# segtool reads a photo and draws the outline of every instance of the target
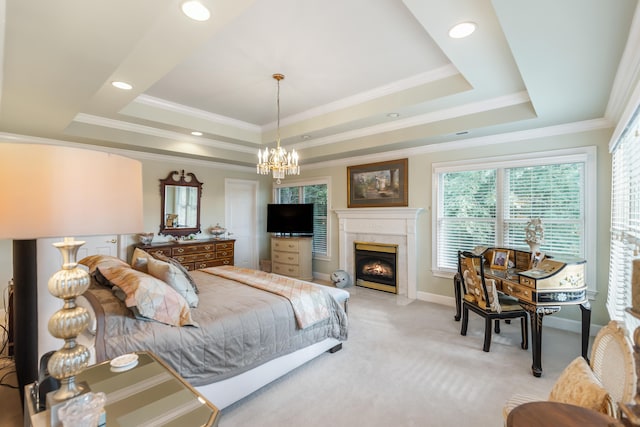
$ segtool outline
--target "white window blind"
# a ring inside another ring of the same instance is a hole
[[[564,255],[585,258],[586,227],[585,214],[585,171],[586,157],[567,156],[567,160],[557,157],[552,160],[545,158],[493,162],[493,167],[478,169],[478,165],[470,164],[435,168],[438,191],[436,227],[436,271],[454,271],[457,267],[457,250],[471,249],[476,246],[500,246],[529,250],[525,240],[525,225],[531,218],[541,218],[545,229],[545,238],[540,250],[558,256]]]
[[[323,179],[318,181],[310,182],[288,184],[284,183],[274,186],[275,195],[274,199],[276,203],[314,203],[314,231],[312,247],[314,255],[328,256],[328,210],[327,206],[329,190],[329,186],[327,180]]]
[[[505,230],[503,242],[504,246],[529,249],[525,242],[525,224],[532,218],[540,218],[544,226],[545,237],[540,250],[560,256],[584,257],[584,163],[566,163],[505,169],[504,204],[504,217]]]
[[[610,246],[609,279],[607,306],[611,318],[625,322],[630,331],[638,325],[637,320],[624,311],[631,306],[631,290],[632,260],[637,258],[640,247],[640,138],[638,134],[638,115],[637,111],[615,146],[612,156],[611,241]]]
[[[492,246],[496,240],[496,170],[470,170],[466,171],[444,173],[439,176],[440,184],[440,199],[437,239],[437,262],[439,268],[453,270],[457,269],[457,251],[461,249],[470,249],[477,245]]]

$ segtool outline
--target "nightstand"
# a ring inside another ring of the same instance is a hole
[[[114,372],[108,361],[89,367],[75,378],[78,383],[85,381],[93,392],[104,392],[107,398],[106,409],[106,426],[125,426],[144,425],[148,423],[194,426],[217,426],[220,415],[219,410],[192,387],[172,369],[150,352],[138,352],[138,362],[136,366],[123,372]],[[42,427],[50,427],[50,414],[49,409],[35,414],[30,385],[25,388],[25,426]]]

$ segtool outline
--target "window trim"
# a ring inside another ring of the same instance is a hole
[[[508,168],[534,166],[545,164],[552,164],[584,162],[584,204],[585,210],[584,215],[585,233],[584,240],[585,250],[587,291],[589,299],[594,299],[597,294],[597,251],[595,242],[597,237],[597,194],[589,189],[597,189],[597,146],[587,146],[575,148],[509,155],[486,158],[479,158],[447,162],[432,163],[432,208],[433,212],[431,228],[432,234],[431,250],[432,274],[437,277],[452,278],[456,272],[446,269],[438,269],[437,264],[437,256],[438,240],[437,227],[440,214],[439,197],[440,199],[439,174],[449,172],[459,172],[471,170]],[[498,178],[498,186],[502,185],[502,180]],[[500,187],[497,196],[501,197]]]
[[[276,201],[276,191],[278,188],[307,186],[314,185],[321,185],[323,184],[327,186],[327,204],[326,235],[327,243],[326,241],[327,253],[325,254],[318,254],[314,252],[312,254],[313,259],[331,261],[332,248],[331,227],[332,223],[331,192],[331,176],[324,176],[320,177],[284,181],[279,184],[274,182],[272,188],[272,201]]]

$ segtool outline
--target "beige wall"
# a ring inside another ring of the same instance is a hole
[[[432,294],[438,296],[453,297],[452,279],[437,277],[432,274],[432,227],[432,165],[436,163],[460,160],[484,158],[490,159],[499,156],[591,146],[597,147],[597,189],[586,189],[597,194],[597,232],[596,236],[597,254],[597,296],[591,301],[592,309],[592,323],[602,325],[608,323],[608,315],[605,308],[608,278],[610,209],[611,161],[607,146],[612,130],[600,130],[568,135],[557,136],[453,150],[436,150],[428,153],[409,156],[409,206],[415,208],[424,208],[418,219],[418,239],[419,243],[418,256],[418,292]],[[332,192],[331,209],[342,209],[347,207],[346,166],[337,166],[328,168],[305,171],[304,177],[317,176],[330,176],[332,181]],[[338,222],[334,214],[331,221],[331,239],[332,256],[330,261],[314,260],[314,272],[329,274],[338,268]],[[567,307],[555,316],[576,320],[580,320],[580,310],[575,307]],[[366,163],[355,160],[352,164]]]
[[[610,158],[607,147],[612,130],[600,130],[588,132],[452,150],[438,150],[409,156],[409,206],[425,208],[419,217],[418,230],[419,250],[418,292],[438,297],[453,298],[452,280],[448,278],[436,277],[431,273],[432,169],[433,163],[479,158],[490,158],[498,156],[588,146],[597,146],[597,188],[586,191],[596,191],[598,208],[597,217],[597,295],[591,303],[593,311],[592,323],[603,325],[609,320],[605,307],[608,276],[610,212]],[[225,224],[224,189],[224,178],[259,180],[259,191],[258,206],[266,207],[259,212],[259,221],[263,225],[267,204],[271,199],[271,179],[253,173],[210,167],[204,162],[152,160],[143,160],[144,222],[145,231],[158,233],[160,221],[160,206],[159,179],[165,178],[170,171],[183,169],[196,175],[203,184],[201,220],[203,230],[216,223]],[[330,209],[342,209],[347,207],[346,164],[338,166],[304,169],[300,179],[315,177],[330,177],[332,183]],[[330,222],[331,240],[330,244],[331,256],[329,260],[315,259],[313,265],[314,272],[327,275],[338,268],[338,224],[335,215],[331,214]],[[4,287],[11,276],[11,244],[7,241],[0,241],[0,290]],[[260,240],[259,259],[269,258],[269,242],[266,231]],[[574,320],[579,320],[579,310],[569,306],[556,316]],[[354,158],[349,164],[368,163]],[[287,177],[286,181],[296,182],[293,178]],[[407,156],[400,154],[396,158]]]

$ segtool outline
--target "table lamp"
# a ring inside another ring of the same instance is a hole
[[[51,356],[48,366],[50,375],[59,380],[62,386],[53,396],[54,402],[64,401],[83,392],[75,382],[75,376],[87,367],[90,351],[76,342],[76,337],[87,326],[89,318],[87,311],[75,304],[75,299],[89,287],[89,277],[86,271],[77,267],[76,252],[84,242],[74,240],[72,236],[131,234],[143,231],[142,202],[142,169],[139,161],[104,152],[54,145],[6,142],[0,142],[0,239],[13,239],[13,261],[14,287],[13,302],[14,346],[16,370],[22,400],[25,386],[37,379],[38,365],[38,347],[36,238],[64,237],[63,242],[54,244],[61,252],[63,261],[61,270],[52,276],[48,284],[49,292],[64,301],[63,307],[53,315],[48,324],[49,331],[54,337],[64,339],[64,346]]]

